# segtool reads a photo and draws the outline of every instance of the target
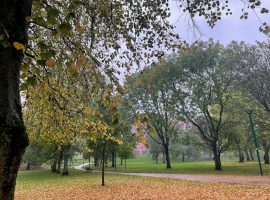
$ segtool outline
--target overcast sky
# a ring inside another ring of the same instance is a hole
[[[194,32],[188,24],[188,18],[185,13],[184,15],[181,11],[177,6],[175,0],[170,0],[170,4],[172,15],[170,18],[170,20],[176,27],[175,31],[179,34],[182,39],[188,42],[193,42],[197,40],[207,40],[212,37],[214,40],[224,44],[228,44],[233,40],[240,41],[244,41],[248,43],[255,43],[256,40],[261,41],[265,41],[267,38],[267,36],[259,31],[260,22],[266,22],[270,25],[270,14],[262,14],[257,10],[257,15],[249,9],[249,18],[246,20],[241,20],[240,17],[242,12],[241,10],[244,6],[242,0],[231,0],[230,7],[233,13],[232,15],[228,16],[224,15],[223,17],[216,25],[213,29],[208,26],[205,19],[201,17],[196,18],[196,22],[202,35],[198,34],[198,33],[194,35]],[[270,11],[270,0],[265,0],[264,2],[268,1],[268,3],[263,5],[266,9],[267,7]]]

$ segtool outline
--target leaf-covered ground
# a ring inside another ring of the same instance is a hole
[[[98,200],[107,199],[122,199],[134,200],[145,199],[162,199],[166,200],[175,199],[197,199],[216,199],[220,200],[225,199],[237,200],[241,199],[260,200],[265,200],[270,199],[269,187],[256,186],[250,185],[221,184],[215,183],[206,183],[168,179],[137,177],[118,175],[106,175],[106,181],[107,185],[104,187],[100,187],[100,174],[96,173],[92,174],[83,172],[72,171],[70,176],[66,177],[62,177],[61,175],[52,174],[47,171],[36,171],[32,172],[20,172],[18,179],[16,193],[16,200],[65,200],[85,200],[94,199]]]

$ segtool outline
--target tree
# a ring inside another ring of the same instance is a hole
[[[233,13],[229,0],[224,1],[222,0],[210,0],[206,1],[188,0],[177,0],[179,4],[180,8],[182,8],[183,12],[185,12],[189,14],[191,18],[193,23],[196,23],[196,17],[204,17],[207,22],[209,26],[213,28],[218,21],[221,20],[224,15],[232,15]],[[248,18],[249,14],[250,11],[255,12],[258,18],[261,15],[269,13],[269,11],[262,3],[266,2],[267,1],[259,0],[241,0],[242,4],[243,2],[242,14],[239,18],[245,20]],[[267,21],[260,24],[259,31],[269,35],[270,27]]]
[[[270,51],[270,41],[261,43],[259,42],[255,45],[247,45],[243,44],[238,46],[238,54],[240,58],[241,62],[239,62],[236,69],[236,73],[238,78],[240,82],[239,89],[244,89],[249,93],[250,97],[250,101],[255,101],[258,103],[252,103],[255,104],[249,108],[254,110],[255,114],[255,118],[258,128],[259,137],[261,141],[265,154],[264,156],[265,164],[269,164],[269,152],[270,148],[269,137],[270,139],[269,130],[269,122],[268,124],[270,113],[270,97],[269,93],[270,87],[269,81],[270,71],[269,59]]]
[[[221,165],[220,154],[230,147],[230,135],[233,134],[225,130],[230,126],[229,117],[225,117],[225,113],[227,112],[227,105],[231,98],[231,89],[234,81],[234,77],[231,69],[232,61],[234,57],[232,53],[228,52],[222,45],[210,41],[207,43],[203,43],[195,44],[182,53],[176,58],[168,61],[167,65],[171,66],[170,70],[174,72],[174,76],[168,79],[168,84],[172,85],[174,89],[174,94],[177,104],[179,113],[185,117],[193,126],[195,131],[207,147],[212,151],[216,170],[221,170]]]
[[[161,64],[157,65],[153,65],[134,75],[127,80],[126,85],[128,92],[126,96],[126,99],[130,106],[133,111],[137,113],[137,117],[142,119],[136,121],[135,125],[138,129],[140,131],[144,130],[154,141],[163,146],[165,152],[166,160],[166,168],[170,170],[171,166],[169,148],[170,142],[179,131],[179,118],[178,120],[179,114],[175,106],[175,100],[172,95],[172,92],[170,84],[167,79],[170,73],[172,73],[168,67],[169,66]]]
[[[143,54],[152,57],[159,57],[163,55],[163,51],[157,50],[157,46],[162,47],[172,44],[171,42],[175,36],[171,31],[172,27],[166,19],[169,15],[165,2],[149,1],[106,1],[96,2],[71,0],[61,4],[56,1],[35,1],[29,0],[11,1],[5,0],[1,2],[0,15],[0,34],[1,38],[0,57],[0,71],[1,75],[0,88],[1,99],[0,102],[0,121],[1,123],[0,132],[2,140],[0,146],[1,157],[0,160],[1,165],[0,169],[0,197],[4,199],[13,199],[17,172],[22,155],[28,143],[28,139],[25,130],[21,112],[19,85],[19,77],[21,64],[25,54],[31,59],[24,59],[30,66],[29,71],[31,75],[27,80],[33,83],[35,76],[39,75],[43,72],[47,73],[48,68],[52,67],[55,61],[53,58],[56,54],[58,49],[63,49],[68,48],[67,55],[72,55],[69,60],[79,59],[74,53],[75,51],[77,55],[83,55],[89,59],[93,64],[93,70],[98,71],[103,71],[113,78],[116,70],[115,65],[108,67],[112,57],[115,58],[119,56],[118,52],[120,48],[119,43],[123,42],[123,45],[128,49],[119,55],[127,59],[117,59],[120,60],[132,60],[129,52],[133,52],[134,57],[141,58]],[[148,49],[147,52],[140,51],[140,49]],[[28,35],[29,22],[30,24],[30,35]],[[31,18],[31,10],[33,4],[33,14]],[[28,44],[28,37],[32,41]],[[154,40],[158,42],[156,47]],[[70,66],[75,66],[71,62]],[[73,67],[74,71],[78,69]]]
[[[133,144],[127,141],[124,141],[123,144],[122,143],[119,147],[118,154],[119,158],[124,160],[125,162],[125,170],[126,168],[126,159],[132,158],[133,156],[134,147]]]

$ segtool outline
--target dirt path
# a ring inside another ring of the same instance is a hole
[[[107,171],[106,173],[116,174],[127,175],[136,176],[151,177],[164,178],[168,178],[186,180],[196,181],[207,182],[217,182],[233,184],[248,184],[255,185],[270,186],[270,177],[268,176],[252,176],[222,175],[216,175],[196,174],[171,174],[151,173],[133,173],[113,172],[109,172]],[[85,170],[81,168],[84,166],[83,165],[81,165],[74,168],[77,170]],[[94,172],[98,172],[100,171],[96,171]]]
[[[223,175],[215,175],[195,174],[169,174],[149,173],[116,173],[117,174],[130,175],[135,176],[154,177],[163,178],[167,178],[178,179],[195,181],[208,182],[217,182],[235,184],[246,184],[257,185],[270,186],[270,177],[268,176],[262,176],[264,177],[258,176],[243,176]],[[105,172],[108,173],[114,173],[116,172]]]

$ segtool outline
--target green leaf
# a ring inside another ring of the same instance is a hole
[[[29,77],[26,81],[26,83],[27,83],[32,86],[36,85],[37,81],[35,77],[31,76],[33,77]]]
[[[23,91],[27,90],[29,85],[26,81],[24,84],[23,82],[20,86],[20,90]]]
[[[64,34],[62,35],[70,36],[71,34],[72,27],[71,26],[69,23],[63,23],[59,25],[58,29],[59,33]]]
[[[30,65],[25,64],[21,66],[21,71],[26,72],[28,71],[30,67],[28,66]]]

